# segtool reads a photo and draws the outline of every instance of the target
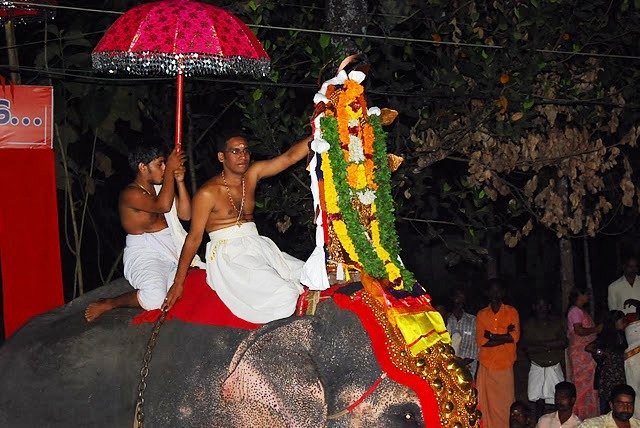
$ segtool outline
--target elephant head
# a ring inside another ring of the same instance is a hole
[[[417,396],[413,391],[386,378],[375,359],[369,340],[356,316],[348,312],[337,309],[331,301],[321,304],[316,316],[295,319],[274,323],[249,335],[238,348],[230,365],[228,375],[222,387],[222,399],[237,417],[237,426],[245,426],[258,420],[266,427],[405,427],[424,426]]]

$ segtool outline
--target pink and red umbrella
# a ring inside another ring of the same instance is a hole
[[[180,148],[181,139],[183,79],[185,75],[249,74],[258,77],[267,76],[270,68],[270,59],[255,35],[241,20],[222,8],[192,0],[162,0],[134,7],[116,20],[107,31],[92,53],[93,66],[96,70],[111,73],[125,73],[137,75],[150,75],[165,74],[177,77],[176,124],[175,145]]]

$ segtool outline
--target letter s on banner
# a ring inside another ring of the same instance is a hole
[[[51,149],[53,138],[53,88],[48,86],[15,85],[13,94],[8,90],[0,91],[0,149],[7,148],[46,148]]]

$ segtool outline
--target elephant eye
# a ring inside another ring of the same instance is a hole
[[[393,405],[389,407],[387,415],[389,423],[384,426],[387,427],[394,427],[398,428],[401,427],[405,428],[410,427],[419,427],[423,426],[421,412],[418,406],[412,403],[405,403],[407,404]]]

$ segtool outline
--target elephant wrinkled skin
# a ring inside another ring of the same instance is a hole
[[[338,412],[357,400],[381,375],[368,338],[356,316],[339,309],[331,301],[322,303],[315,317],[295,317],[274,322],[252,332],[234,329],[190,324],[175,320],[167,321],[161,330],[151,363],[145,396],[145,427],[411,427],[424,425],[417,397],[412,390],[385,378],[375,392],[350,413],[336,419],[327,419],[328,415]],[[94,323],[85,323],[82,314],[87,304],[101,297],[121,294],[131,288],[125,280],[118,280],[31,321],[0,348],[0,427],[126,427],[132,425],[141,363],[152,325],[133,326],[130,322],[138,310],[122,309],[111,311]]]

